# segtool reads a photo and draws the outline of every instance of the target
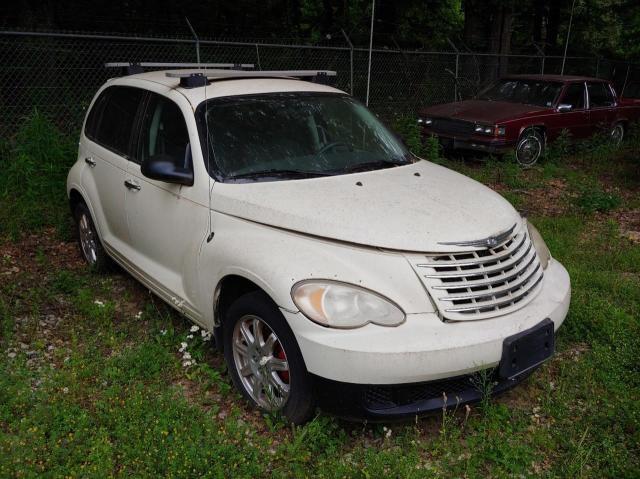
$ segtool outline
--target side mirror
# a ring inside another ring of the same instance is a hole
[[[571,111],[573,107],[572,106],[571,104],[559,104],[557,108],[557,111],[561,113],[567,112]]]
[[[148,178],[165,182],[189,186],[193,186],[194,180],[193,170],[186,168],[178,167],[170,157],[161,154],[152,156],[145,161],[141,167],[141,171],[144,176]]]

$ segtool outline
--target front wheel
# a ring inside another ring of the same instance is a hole
[[[539,161],[544,152],[544,136],[536,130],[530,129],[524,131],[521,135],[516,146],[516,159],[519,164],[524,167],[528,167],[532,166]]]
[[[273,302],[263,292],[252,292],[238,298],[227,311],[223,326],[224,354],[233,383],[244,397],[255,406],[264,411],[282,414],[288,420],[296,424],[305,423],[311,416],[314,409],[312,382],[294,336],[283,316]]]
[[[621,123],[616,123],[612,128],[610,132],[610,138],[612,143],[614,147],[619,147],[622,143],[624,139],[625,130],[624,129],[624,125]]]
[[[109,258],[102,245],[89,210],[85,203],[80,203],[75,207],[74,216],[76,223],[78,241],[82,255],[91,268],[98,272],[103,272],[107,270],[109,265]]]

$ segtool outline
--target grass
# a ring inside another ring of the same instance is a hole
[[[543,234],[554,256],[568,268],[574,290],[569,315],[558,336],[557,355],[522,385],[498,399],[484,399],[480,404],[401,424],[351,424],[321,413],[304,427],[290,428],[274,417],[262,416],[246,407],[231,387],[222,358],[200,334],[121,270],[99,276],[84,268],[74,244],[65,240],[68,214],[64,198],[64,174],[57,169],[69,164],[68,140],[57,133],[37,114],[5,149],[11,178],[22,178],[24,188],[14,188],[7,179],[2,180],[0,260],[0,477],[105,477],[109,476],[370,478],[375,477],[538,477],[637,478],[640,474],[640,245],[626,238],[626,230],[640,226],[623,218],[639,209],[640,176],[636,141],[633,137],[624,151],[613,151],[601,145],[573,147],[563,155],[548,158],[535,169],[521,170],[509,161],[438,158],[439,162],[478,179],[530,211],[530,217]],[[37,171],[36,164],[50,165],[45,172]],[[185,351],[195,362],[185,366]],[[31,173],[19,171],[24,160]],[[43,194],[52,200],[42,206]]]

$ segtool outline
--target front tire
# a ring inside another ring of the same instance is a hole
[[[108,270],[109,262],[109,258],[101,242],[89,210],[85,203],[80,203],[75,207],[74,216],[76,224],[78,241],[82,256],[92,269],[98,272],[104,272]]]
[[[233,382],[244,398],[262,411],[282,414],[286,419],[295,424],[301,424],[309,420],[314,411],[315,402],[313,396],[312,380],[306,369],[302,355],[292,332],[278,308],[261,290],[240,296],[228,309],[223,325],[224,356]]]
[[[544,153],[545,144],[543,135],[539,132],[533,129],[528,129],[521,134],[516,147],[516,159],[519,164],[524,167],[530,167],[537,163]]]
[[[610,132],[610,138],[612,143],[615,148],[620,147],[624,139],[625,131],[624,125],[621,123],[616,123],[612,128]]]

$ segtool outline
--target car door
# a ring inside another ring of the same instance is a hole
[[[79,154],[86,164],[82,174],[82,186],[87,195],[93,215],[104,245],[109,251],[125,249],[130,240],[125,210],[125,189],[123,184],[131,151],[135,119],[144,97],[144,90],[123,86],[111,86],[102,91],[92,106],[85,124],[84,137],[80,143]]]
[[[558,115],[556,118],[559,130],[567,129],[572,137],[578,139],[588,137],[591,133],[590,119],[586,101],[586,86],[584,82],[569,83],[564,90],[558,105]],[[567,107],[570,106],[569,111],[561,111],[562,107]]]
[[[612,90],[606,82],[588,82],[587,85],[589,110],[590,114],[590,124],[592,134],[601,131],[608,131],[615,119],[616,115],[616,102]]]
[[[157,291],[185,313],[195,319],[200,316],[194,307],[196,291],[193,275],[199,249],[206,235],[208,208],[193,199],[192,187],[147,178],[142,174],[141,166],[146,162],[171,160],[178,166],[193,170],[193,163],[191,155],[191,145],[198,141],[197,132],[191,139],[183,112],[176,102],[167,96],[150,91],[144,112],[141,116],[136,152],[129,165],[127,176],[126,212],[131,240],[135,253],[134,266]]]

